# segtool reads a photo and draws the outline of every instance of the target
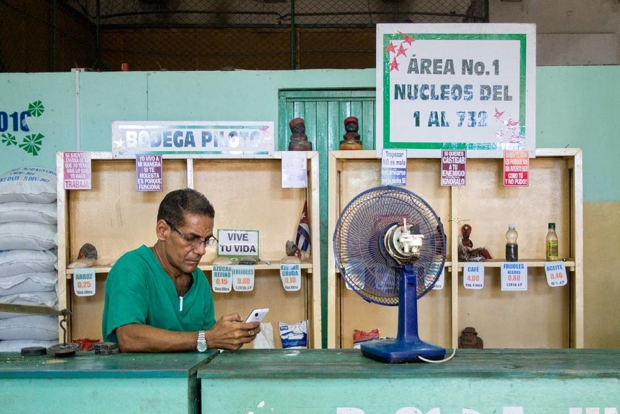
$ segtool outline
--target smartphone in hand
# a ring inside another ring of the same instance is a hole
[[[246,319],[245,321],[246,323],[251,322],[261,322],[265,316],[269,311],[269,308],[260,308],[252,310],[252,311]]]

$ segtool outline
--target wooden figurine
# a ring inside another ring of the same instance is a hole
[[[466,348],[483,349],[483,341],[478,335],[474,327],[466,327],[462,332],[462,336],[459,336],[458,343],[458,348]]]
[[[312,151],[312,144],[305,133],[305,124],[304,119],[300,118],[295,118],[289,122],[289,126],[292,132],[288,148],[289,151]]]
[[[492,258],[491,254],[485,247],[473,248],[473,242],[470,238],[472,228],[469,224],[464,224],[461,229],[462,236],[458,248],[458,257],[459,261],[467,262],[468,261],[476,262],[480,261],[484,261]]]
[[[362,150],[362,144],[360,135],[358,133],[359,125],[358,118],[353,116],[349,116],[344,120],[344,124],[346,132],[343,138],[344,138],[340,143],[340,150]]]

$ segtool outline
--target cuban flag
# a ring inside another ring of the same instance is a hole
[[[297,231],[295,239],[295,243],[300,250],[308,254],[309,254],[310,250],[310,242],[309,223],[307,205],[307,200],[305,200],[303,209]]]

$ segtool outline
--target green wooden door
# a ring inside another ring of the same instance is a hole
[[[284,90],[279,92],[279,113],[277,150],[283,151],[287,150],[291,132],[287,124],[294,118],[299,117],[305,119],[306,134],[313,145],[313,149],[319,153],[320,208],[321,278],[322,347],[327,348],[327,251],[328,229],[327,204],[328,174],[328,151],[337,150],[345,132],[343,120],[350,116],[356,116],[359,121],[359,129],[364,149],[375,149],[375,89],[349,90]]]

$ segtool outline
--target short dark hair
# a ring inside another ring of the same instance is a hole
[[[184,225],[184,218],[187,213],[214,218],[215,214],[214,208],[207,198],[201,193],[195,190],[188,188],[177,190],[171,192],[166,195],[160,204],[157,217],[157,221],[164,219],[175,226],[180,226]]]

